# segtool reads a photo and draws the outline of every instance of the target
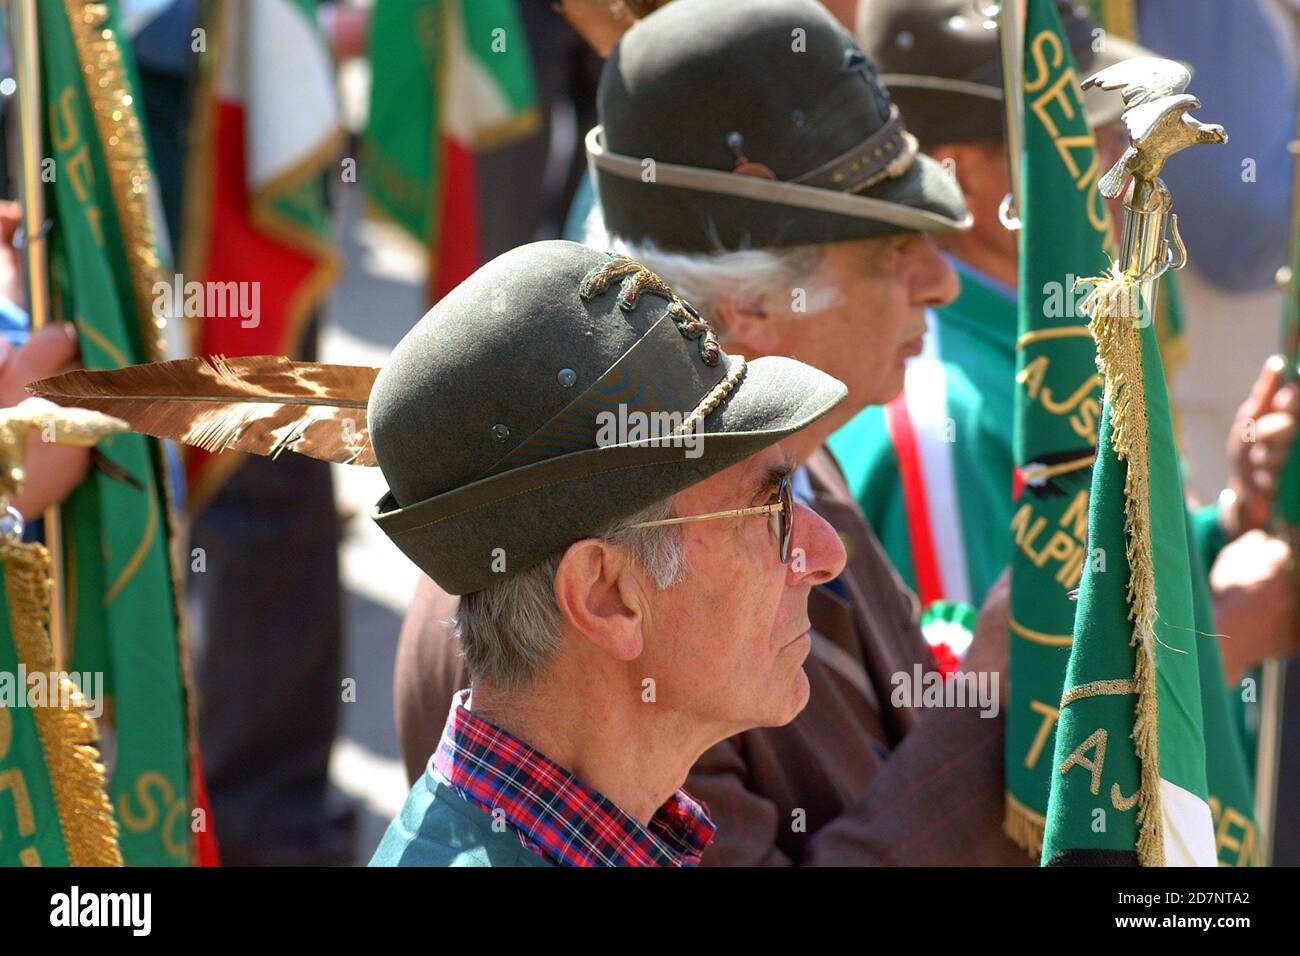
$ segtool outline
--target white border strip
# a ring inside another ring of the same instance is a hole
[[[1160,810],[1163,820],[1165,866],[1217,866],[1216,840],[1211,811],[1204,799],[1162,777],[1160,781]]]
[[[880,74],[878,78],[885,84],[887,89],[902,88],[916,88],[941,90],[970,95],[1000,102],[1004,99],[1001,89],[977,82],[927,75],[893,73],[895,74]]]
[[[960,504],[957,493],[953,455],[953,442],[947,441],[948,415],[946,371],[942,363],[939,324],[936,316],[931,311],[928,316],[929,327],[923,339],[923,353],[907,362],[904,396],[915,431],[927,499],[930,533],[941,575],[945,599],[972,604]]]

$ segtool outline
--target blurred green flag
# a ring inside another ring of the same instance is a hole
[[[1072,639],[1075,607],[1068,595],[1079,583],[1086,557],[1089,488],[1101,406],[1101,380],[1095,364],[1095,345],[1079,309],[1074,278],[1104,271],[1108,261],[1104,248],[1111,234],[1108,211],[1096,187],[1099,171],[1095,142],[1086,121],[1073,57],[1052,0],[1030,0],[1025,33],[1023,98],[1024,138],[1021,159],[1019,310],[1014,428],[1014,458],[1011,582],[1010,706],[1006,735],[1007,833],[1035,856],[1041,851],[1058,710]]]
[[[171,538],[165,468],[160,443],[139,434],[120,434],[101,442],[97,449],[134,483],[94,470],[63,506],[64,554],[71,670],[104,674],[105,722],[114,729],[114,756],[109,794],[119,826],[122,856],[129,865],[185,865],[192,860],[196,802],[192,795],[190,715],[169,546]],[[83,365],[91,369],[113,368],[162,358],[161,327],[152,310],[155,283],[164,281],[149,203],[150,170],[129,49],[121,42],[114,4],[64,0],[39,4],[46,149],[56,173],[46,187],[46,209],[53,223],[50,238],[52,319],[76,322]]]

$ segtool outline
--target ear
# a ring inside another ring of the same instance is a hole
[[[561,560],[554,581],[555,598],[563,620],[589,642],[619,661],[631,661],[638,657],[643,650],[644,591],[633,570],[632,563],[621,550],[596,539],[583,539],[570,546]]]
[[[766,310],[761,300],[755,297],[740,298],[729,294],[722,294],[715,299],[716,322],[725,332],[720,331],[727,349],[748,356],[775,354],[779,351],[779,336],[774,319]]]

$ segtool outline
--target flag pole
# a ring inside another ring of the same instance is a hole
[[[11,43],[18,83],[17,91],[21,168],[22,231],[29,311],[33,331],[49,323],[48,272],[48,237],[41,170],[43,155],[41,129],[41,84],[37,21],[37,0],[15,0],[11,5]],[[51,556],[50,571],[52,586],[49,628],[56,671],[63,671],[67,651],[64,577],[60,507],[57,503],[46,509],[43,516],[44,542]]]
[[[1261,861],[1263,866],[1272,866],[1272,861],[1281,745],[1286,666],[1284,659],[1267,660],[1262,664],[1259,694],[1261,717],[1257,743],[1255,789],[1255,820],[1259,835]],[[1297,538],[1292,530],[1288,536],[1293,542]]]
[[[1010,190],[999,206],[999,222],[1010,231],[1018,231],[1021,227],[1020,211],[1021,195],[1021,156],[1024,134],[1024,125],[1022,91],[1023,79],[1023,20],[1020,0],[1001,0],[998,13],[1000,50],[1001,54],[1006,144]]]

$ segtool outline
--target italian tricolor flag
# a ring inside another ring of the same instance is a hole
[[[371,211],[397,224],[429,250],[429,295],[434,302],[481,266],[475,154],[529,134],[538,123],[530,52],[515,0],[376,0],[371,23],[372,93],[363,164]]]
[[[257,321],[228,316],[210,316],[190,320],[194,354],[250,355],[271,354],[297,355],[304,327],[339,275],[340,267],[327,215],[326,174],[339,175],[338,157],[342,141],[331,56],[317,22],[314,0],[214,0],[204,8],[205,50],[186,180],[188,197],[182,258],[184,282],[257,284]],[[215,456],[197,449],[186,449],[190,508],[207,500],[242,457],[231,453]]]

